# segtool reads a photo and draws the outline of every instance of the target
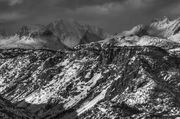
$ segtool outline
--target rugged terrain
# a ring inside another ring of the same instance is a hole
[[[2,118],[23,119],[80,119],[100,119],[104,118],[109,119],[119,119],[134,118],[138,119],[145,118],[163,118],[174,119],[180,116],[180,63],[179,28],[180,20],[169,21],[167,18],[159,21],[156,21],[149,25],[140,25],[133,28],[132,30],[123,32],[99,42],[79,45],[73,48],[72,51],[61,51],[45,50],[41,49],[37,50],[33,49],[1,49],[0,52],[0,108],[0,115]]]
[[[87,25],[83,25],[73,20],[69,20],[61,19],[53,22],[49,24],[44,26],[42,25],[31,25],[23,26],[17,33],[17,34],[10,37],[0,38],[0,48],[3,49],[17,48],[30,49],[43,49],[60,50],[58,49],[65,50],[63,49],[69,50],[76,46],[80,44],[84,44],[97,41],[102,40],[108,36],[108,33],[105,32],[101,29],[94,26]]]

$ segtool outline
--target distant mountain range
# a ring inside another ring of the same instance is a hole
[[[20,40],[27,37],[34,39],[40,38],[44,41],[44,37],[50,39],[54,37],[68,41],[60,40],[65,46],[73,50],[62,50],[13,48],[11,49],[0,49],[0,118],[5,119],[132,119],[176,119],[180,118],[180,42],[180,19],[170,20],[166,18],[154,22],[148,25],[140,25],[136,26],[130,30],[105,38],[104,40],[88,43],[96,38],[93,34],[101,34],[98,29],[87,26],[77,28],[77,23],[70,24],[63,21],[55,22],[39,29],[35,31],[36,27],[30,32],[25,27],[19,33]],[[82,43],[81,39],[79,34],[84,33],[85,30],[92,34],[82,39],[89,39]],[[79,45],[72,45],[69,41],[74,40],[79,42]],[[65,26],[68,28],[64,31]]]
[[[35,49],[50,49],[54,50],[65,49],[71,49],[76,46],[80,44],[84,44],[97,41],[102,40],[108,36],[108,33],[105,32],[101,29],[93,26],[87,25],[82,25],[77,22],[73,20],[68,20],[62,19],[51,23],[45,26],[41,25],[30,25],[24,26],[18,31],[17,35],[6,38],[3,38],[0,42],[0,48],[16,48]]]

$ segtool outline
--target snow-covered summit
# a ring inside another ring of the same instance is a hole
[[[151,23],[147,25],[138,25],[129,30],[110,37],[104,40],[105,41],[99,41],[105,43],[110,43],[113,41],[116,45],[121,46],[155,46],[170,50],[172,51],[175,47],[176,48],[180,47],[180,18],[173,20],[169,20],[166,16],[165,18],[158,20],[154,21]]]
[[[20,119],[96,119],[127,119],[131,118],[136,119],[174,119],[180,116],[180,47],[178,39],[179,19],[171,21],[164,19],[165,20],[155,21],[149,25],[140,25],[136,26],[131,30],[120,33],[101,41],[78,45],[74,47],[71,51],[67,50],[62,51],[39,49],[32,48],[28,49],[17,48],[13,49],[0,49],[0,118]],[[37,42],[36,38],[43,33],[48,36],[61,30],[58,24],[63,24],[58,22],[48,26],[51,32],[45,30],[46,32],[35,33],[28,36],[29,38],[22,36],[18,42],[23,44],[33,44]],[[59,32],[64,34],[64,38],[75,36],[72,34],[80,34],[79,27],[74,29],[67,29],[67,32]],[[16,35],[12,40],[8,41],[12,44],[16,42]],[[89,33],[85,38],[94,38]],[[62,23],[71,28],[68,23]],[[42,45],[43,41],[39,40]],[[2,43],[8,43],[0,41]]]

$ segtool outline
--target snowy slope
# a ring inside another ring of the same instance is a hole
[[[93,26],[87,25],[82,25],[75,21],[68,20],[62,19],[63,20],[58,20],[47,25],[46,26],[36,25],[23,26],[17,34],[19,34],[11,37],[9,37],[0,39],[0,47],[1,49],[6,48],[16,48],[35,49],[49,49],[53,50],[66,49],[71,49],[76,46],[80,44],[84,44],[101,40],[102,40],[109,35],[101,29]]]
[[[180,59],[176,56],[160,48],[152,46],[127,46],[129,47],[115,46],[114,44],[102,45],[98,43],[90,43],[92,44],[79,46],[74,49],[77,51],[65,52],[46,50],[25,50],[21,49],[1,50],[0,59],[0,73],[1,81],[0,94],[12,103],[16,104],[17,107],[23,108],[39,118],[50,118],[54,119],[58,118],[63,119],[80,118],[84,119],[89,118],[102,118],[107,117],[108,119],[124,117],[125,118],[140,118],[165,117],[167,116],[176,117],[180,115],[179,98],[179,93],[180,63]]]
[[[179,34],[179,19],[171,21],[164,19],[165,20],[156,21],[149,25],[145,26],[142,25],[136,26],[130,31],[126,31],[110,37],[102,41],[79,45],[74,47],[71,51],[60,51],[40,49],[24,49],[20,48],[10,49],[0,49],[0,117],[29,119],[33,118],[42,119],[105,119],[125,119],[129,118],[138,119],[146,118],[169,119],[174,119],[180,117],[180,59],[180,46],[176,36]],[[25,36],[18,40],[18,44],[32,44],[37,41],[42,42],[41,39],[33,41],[35,37],[27,41]],[[2,48],[5,45],[6,41],[0,41],[2,45]],[[7,42],[16,45],[13,41],[15,38]],[[9,116],[7,112],[11,112],[13,116]],[[53,24],[50,28],[56,30]],[[76,28],[74,34],[79,34]],[[70,30],[67,34],[71,37]],[[92,37],[88,35],[87,39]]]
[[[130,30],[129,31],[125,31],[116,35],[110,37],[105,39],[106,40],[100,41],[100,42],[104,44],[108,44],[112,42],[116,44],[118,46],[155,46],[163,48],[167,50],[173,51],[177,51],[178,48],[180,47],[180,18],[173,20],[169,20],[168,18],[164,18],[164,19],[157,20],[147,25],[138,25],[134,27]],[[177,49],[176,50],[172,50],[175,49]]]

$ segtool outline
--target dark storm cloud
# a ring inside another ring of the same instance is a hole
[[[74,9],[86,6],[101,5],[114,2],[119,3],[126,1],[124,0],[62,0],[57,4],[60,6],[65,8]]]
[[[75,19],[83,23],[85,23],[99,26],[110,32],[119,32],[130,28],[140,23],[148,23],[154,18],[166,16],[174,17],[178,17],[180,14],[180,0],[0,0],[0,27],[6,27],[12,30],[17,29],[17,26],[24,24],[46,24],[59,18]]]

